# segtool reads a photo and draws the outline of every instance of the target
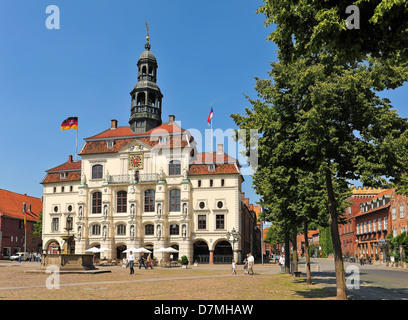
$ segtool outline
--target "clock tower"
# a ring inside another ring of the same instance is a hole
[[[137,83],[130,93],[131,97],[131,114],[129,122],[131,130],[135,133],[139,133],[146,132],[162,124],[161,116],[162,110],[162,98],[163,96],[157,84],[157,70],[158,66],[157,61],[154,55],[150,50],[151,46],[149,42],[150,38],[147,32],[145,50],[140,56],[137,63],[138,71]]]

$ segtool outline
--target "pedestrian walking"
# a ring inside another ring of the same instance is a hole
[[[236,271],[236,264],[235,260],[232,260],[232,274],[237,274]]]
[[[145,261],[145,259],[143,255],[144,254],[142,254],[139,261],[139,269],[141,269],[142,264],[144,268],[147,269],[147,268],[144,261]]]
[[[253,275],[254,273],[253,266],[254,268],[254,258],[252,254],[253,253],[249,253],[248,260],[248,274],[249,274]]]
[[[128,261],[130,270],[130,274],[134,274],[134,266],[135,258],[132,251],[131,250],[128,258]]]

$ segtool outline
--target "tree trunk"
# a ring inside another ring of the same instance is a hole
[[[310,260],[309,252],[308,233],[308,225],[306,217],[304,220],[304,229],[305,245],[305,249],[306,267],[306,275],[307,285],[311,285],[312,283],[311,279]]]
[[[284,242],[285,250],[285,274],[290,274],[290,256],[289,239],[289,231],[285,230]]]
[[[298,270],[298,264],[297,247],[297,233],[296,226],[293,231],[293,244],[292,242],[293,248],[293,264],[294,262],[293,272],[297,272]]]
[[[332,175],[329,168],[326,171],[326,184],[328,195],[328,203],[330,218],[329,216],[330,231],[331,229],[333,247],[334,253],[334,260],[336,276],[337,290],[337,300],[347,300],[344,265],[343,263],[342,254],[341,243],[338,228],[337,214],[337,210],[335,201],[335,197],[332,182]]]

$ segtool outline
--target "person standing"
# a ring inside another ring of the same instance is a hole
[[[249,253],[248,260],[248,274],[249,274],[253,275],[254,273],[253,269],[254,263],[254,258],[251,253]]]
[[[248,255],[249,257],[248,253],[247,256],[244,260],[243,262],[244,264],[244,271],[245,269],[244,275],[247,275],[248,273]]]
[[[131,250],[129,256],[128,261],[130,270],[130,274],[134,274],[134,266],[135,258],[132,251]]]
[[[232,274],[237,274],[236,271],[236,264],[235,260],[232,260]]]
[[[150,266],[151,269],[153,269],[152,264],[151,254],[149,254],[147,260],[147,268]]]
[[[285,258],[283,254],[282,254],[279,260],[279,265],[280,263],[282,273],[284,273],[285,267]]]

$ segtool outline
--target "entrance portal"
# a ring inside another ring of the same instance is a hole
[[[233,253],[231,244],[227,241],[221,241],[215,246],[214,255],[214,263],[218,263],[222,264],[231,263],[233,259]]]
[[[194,262],[203,263],[209,263],[209,249],[207,243],[203,241],[198,241],[194,243],[193,250],[193,258]]]

